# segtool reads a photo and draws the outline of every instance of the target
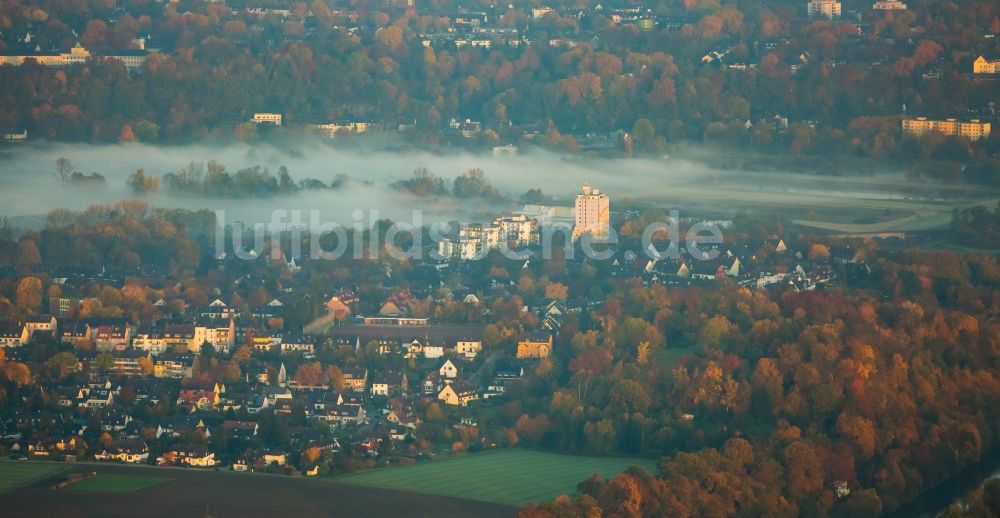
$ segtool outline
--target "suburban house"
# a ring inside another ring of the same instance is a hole
[[[440,345],[424,345],[418,340],[414,340],[407,345],[406,350],[405,358],[415,358],[419,357],[430,358],[441,358],[444,354],[444,346]]]
[[[157,463],[161,465],[183,465],[191,467],[215,467],[219,462],[214,458],[215,454],[211,452],[203,445],[187,445],[175,447],[157,459]]]
[[[547,333],[528,336],[518,342],[516,353],[516,357],[520,359],[534,359],[547,358],[550,356],[552,348],[552,335]]]
[[[287,456],[284,452],[258,451],[246,452],[235,459],[231,466],[232,471],[245,472],[250,472],[262,470],[271,465],[285,466],[287,463]]]
[[[256,414],[269,407],[269,400],[265,397],[261,395],[253,395],[245,401],[245,406],[248,413],[252,415]]]
[[[280,466],[283,466],[287,464],[287,456],[284,452],[270,451],[265,451],[262,456],[261,459],[264,465],[276,464]]]
[[[211,433],[203,420],[196,416],[192,415],[178,415],[172,420],[163,425],[164,433],[168,433],[171,437],[181,437],[188,434],[197,433],[211,438]]]
[[[192,408],[196,408],[200,410],[205,410],[215,408],[219,402],[219,392],[209,390],[187,389],[181,389],[176,405],[183,405]]]
[[[341,290],[336,293],[327,301],[326,306],[328,310],[328,314],[338,320],[344,320],[352,314],[351,305],[356,304],[359,300],[357,296],[353,291],[347,290]]]
[[[402,313],[398,305],[397,305],[392,301],[386,301],[380,308],[378,314],[385,317],[393,317],[400,316]]]
[[[423,346],[423,357],[430,359],[441,358],[444,354],[444,345],[428,345]]]
[[[95,459],[99,461],[116,461],[126,463],[143,463],[148,459],[149,451],[147,444],[143,440],[121,439],[113,442],[109,447],[104,449],[99,453],[95,454]]]
[[[472,386],[465,382],[454,382],[456,383],[446,384],[439,393],[437,398],[448,405],[467,406],[470,401],[474,401],[479,399],[478,393]]]
[[[474,359],[482,350],[482,340],[477,340],[466,339],[464,340],[457,340],[455,348],[455,353],[464,357],[467,359]]]
[[[111,431],[118,432],[124,430],[133,419],[129,414],[119,409],[115,408],[104,415],[101,419],[101,429],[105,431]]]
[[[345,384],[351,390],[358,392],[363,392],[366,390],[368,374],[367,368],[359,367],[343,367],[341,370]]]
[[[100,408],[109,407],[113,404],[114,394],[110,388],[97,388],[90,390],[86,397],[79,406],[89,408]]]
[[[258,423],[250,421],[225,420],[222,425],[223,430],[227,432],[234,438],[248,439],[256,436],[258,432]]]
[[[317,419],[336,425],[355,424],[362,424],[366,419],[366,414],[363,406],[359,404],[348,403],[328,406],[326,407],[316,415]]]
[[[372,396],[387,396],[400,394],[406,392],[408,382],[405,373],[400,373],[392,371],[376,373],[373,377],[371,392]]]
[[[441,366],[438,370],[438,374],[443,378],[453,379],[457,377],[459,373],[458,367],[448,358]]]

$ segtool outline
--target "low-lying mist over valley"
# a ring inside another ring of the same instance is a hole
[[[812,220],[818,210],[883,209],[878,219],[892,222],[938,224],[953,204],[968,204],[991,193],[909,179],[901,172],[865,162],[863,171],[847,165],[835,175],[783,170],[782,164],[741,157],[720,157],[708,149],[690,149],[681,156],[652,159],[590,159],[562,156],[542,150],[523,150],[514,157],[460,152],[441,154],[422,151],[381,150],[359,147],[344,149],[318,139],[279,143],[232,143],[224,145],[155,146],[142,144],[84,145],[47,143],[18,149],[0,163],[0,180],[6,186],[0,194],[0,213],[19,226],[39,226],[48,212],[57,208],[81,210],[93,204],[140,197],[152,207],[225,210],[227,222],[267,222],[273,209],[319,211],[322,220],[346,224],[355,221],[357,208],[375,217],[411,221],[412,211],[421,210],[424,224],[443,220],[480,221],[497,213],[515,211],[528,201],[569,205],[583,182],[609,193],[620,210],[624,201],[637,207],[675,208],[716,216],[729,216],[740,210],[787,208],[808,211],[801,216]],[[266,178],[275,186],[263,192],[230,190],[222,196],[200,184],[179,188],[177,178],[186,170],[205,182],[206,165],[213,162],[234,177],[239,171],[257,167],[255,178]],[[488,187],[496,188],[491,196],[470,196],[453,190],[453,180],[472,169],[482,169]],[[128,180],[139,169],[159,183],[147,192],[136,192]],[[61,181],[57,160],[69,159],[78,181]],[[425,184],[444,188],[427,190],[405,184],[421,173]],[[277,178],[287,170],[288,188],[278,187]],[[104,177],[105,181],[93,181],[93,172]],[[541,190],[532,196],[524,196],[530,190]]]

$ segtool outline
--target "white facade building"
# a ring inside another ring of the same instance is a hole
[[[588,183],[584,185],[581,193],[577,195],[575,205],[575,222],[573,233],[574,240],[586,233],[590,233],[593,237],[608,237],[610,229],[610,200],[608,195],[590,187]]]
[[[829,0],[814,0],[807,3],[807,13],[809,18],[823,18],[831,20],[840,18],[841,14],[841,4],[839,1]]]

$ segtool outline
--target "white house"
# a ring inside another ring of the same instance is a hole
[[[467,359],[474,359],[482,350],[482,340],[460,340],[456,342],[455,350],[456,354],[462,355]]]
[[[438,371],[439,374],[442,378],[453,379],[457,377],[459,373],[457,366],[448,358],[441,366]]]

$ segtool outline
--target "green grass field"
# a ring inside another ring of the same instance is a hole
[[[128,475],[117,474],[99,474],[69,486],[70,489],[77,490],[101,491],[108,492],[128,492],[172,480],[168,477],[156,476]]]
[[[449,459],[405,466],[380,468],[341,477],[335,480],[345,483],[456,497],[518,506],[531,502],[540,502],[550,500],[562,494],[575,495],[577,485],[595,473],[608,478],[627,469],[635,464],[651,472],[655,471],[655,461],[645,459],[588,457],[556,454],[520,449],[510,449],[493,452],[476,453]]]
[[[34,462],[6,462],[0,462],[0,493],[4,493],[30,484],[38,480],[42,479],[68,468],[63,464]]]

